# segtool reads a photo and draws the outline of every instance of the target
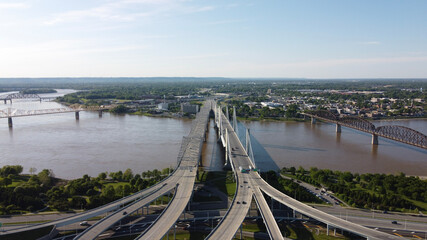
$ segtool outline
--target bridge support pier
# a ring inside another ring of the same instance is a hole
[[[5,98],[4,100],[4,104],[7,104],[7,100]]]
[[[326,235],[329,236],[329,224],[327,224],[327,228]]]
[[[103,113],[101,109],[99,112],[98,110],[99,117],[101,118]]]
[[[76,111],[75,114],[75,119],[78,120],[79,120],[79,111]]]
[[[316,118],[312,117],[311,118],[311,124],[315,124],[316,122]]]
[[[341,133],[341,125],[340,124],[336,124],[336,131],[337,133]]]
[[[378,135],[374,134],[372,134],[372,145],[378,145]]]
[[[13,122],[11,117],[8,117],[8,124],[9,128],[12,128],[13,126]]]

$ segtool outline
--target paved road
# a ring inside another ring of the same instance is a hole
[[[167,207],[155,222],[145,231],[137,239],[160,239],[175,223],[187,205],[191,197],[193,191],[195,178],[196,177],[198,162],[200,158],[202,146],[205,135],[209,117],[210,103],[208,100],[205,104],[194,121],[189,136],[184,139],[179,156],[180,160],[178,168],[174,172],[163,184],[160,188],[145,197],[105,218],[78,235],[75,239],[94,239],[104,231],[117,222],[165,194],[175,188],[175,193],[173,198]]]
[[[339,218],[326,213],[309,206],[294,199],[282,193],[276,189],[272,187],[260,177],[258,173],[252,172],[253,179],[261,189],[265,193],[276,200],[285,205],[305,215],[315,219],[331,226],[346,230],[370,239],[399,239],[398,237],[361,226]]]
[[[148,189],[143,190],[139,192],[124,198],[102,206],[82,213],[72,215],[72,216],[56,220],[50,222],[17,228],[5,232],[1,232],[0,235],[4,235],[17,233],[41,228],[55,225],[59,227],[78,222],[97,216],[104,214],[108,212],[113,211],[120,208],[122,204],[127,204],[134,201],[145,197],[149,195],[153,192],[158,190],[164,184],[161,182]]]
[[[259,190],[254,188],[255,186],[251,180],[250,174],[241,172],[239,167],[246,168],[253,167],[237,136],[233,130],[229,122],[223,114],[221,114],[221,119],[223,126],[223,132],[227,129],[229,136],[231,150],[230,163],[235,173],[237,187],[235,196],[229,210],[222,220],[206,239],[232,239],[244,220],[249,210],[253,195],[254,195],[254,189],[256,193],[255,197],[261,210],[261,213],[266,224],[270,237],[274,239],[283,239],[279,228],[262,194]],[[222,138],[222,141],[225,141],[225,137]]]
[[[250,175],[251,180],[247,181],[251,183],[251,188],[258,187],[265,193],[277,201],[307,216],[311,217],[329,225],[335,227],[349,231],[371,239],[398,239],[398,237],[361,226],[344,220],[315,209],[292,198],[284,194],[272,187],[260,177],[260,175],[256,172],[251,171],[249,174],[237,174],[238,179],[243,175]],[[232,160],[235,164],[243,167],[252,165],[246,153],[243,149],[243,147],[236,135],[231,129],[230,123],[225,118],[221,111],[222,122],[225,128],[227,128],[230,136],[230,147],[236,151],[232,153]],[[231,218],[235,220],[231,224],[232,226],[230,231],[234,234],[241,223],[240,219],[242,215],[246,215],[247,211],[241,211],[236,215],[226,215],[220,224],[214,231],[221,229],[221,223],[228,221],[227,218]],[[229,238],[222,237],[220,238],[209,238],[212,239],[231,239]],[[266,223],[266,226],[269,225],[273,226],[275,223]],[[232,204],[230,211],[235,207]],[[264,220],[268,220],[269,219],[263,216]],[[275,228],[271,228],[272,231]]]

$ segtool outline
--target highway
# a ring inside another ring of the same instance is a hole
[[[145,197],[151,194],[156,191],[163,186],[163,181],[149,188],[141,191],[132,195],[102,206],[82,213],[76,214],[72,216],[56,220],[50,222],[17,228],[5,232],[1,232],[0,235],[4,235],[17,233],[27,231],[33,230],[41,228],[55,225],[59,227],[78,222],[113,211],[120,208],[123,204],[127,204],[134,201]],[[163,180],[166,181],[167,179]]]
[[[384,233],[356,224],[350,222],[331,215],[316,209],[298,201],[282,193],[276,189],[272,187],[260,177],[258,173],[251,173],[254,181],[256,181],[258,186],[260,187],[262,191],[277,201],[305,215],[315,219],[331,226],[351,232],[360,235],[369,239],[399,239],[398,237],[388,234]]]
[[[248,173],[236,174],[239,182],[242,175],[249,176],[249,180],[243,180],[249,182],[252,189],[258,187],[263,192],[279,202],[301,213],[324,223],[331,227],[335,227],[360,235],[369,239],[399,239],[398,237],[361,226],[325,213],[300,202],[284,194],[272,187],[259,176],[258,172],[251,171]],[[229,138],[229,145],[232,150],[231,155],[231,162],[238,166],[247,167],[252,166],[251,162],[248,156],[236,134],[232,129],[229,122],[221,111],[220,115],[222,119],[223,128],[228,130]],[[234,234],[242,222],[240,219],[248,212],[236,209],[236,214],[231,215],[227,214],[217,227],[214,230],[208,239],[232,239],[225,235],[214,235],[216,231],[220,234],[224,232],[224,228],[227,227]],[[270,225],[269,230],[270,237],[273,239],[273,234],[277,235],[281,233],[271,232],[275,230],[274,225],[268,217],[263,216],[266,226]],[[221,226],[224,222],[232,224],[229,226]],[[234,203],[231,207],[230,212],[235,208]]]
[[[213,101],[211,100],[205,102],[201,110],[197,115],[189,134],[188,139],[188,144],[182,154],[182,159],[179,167],[177,171],[182,172],[182,176],[176,181],[177,189],[173,199],[168,206],[149,228],[135,239],[160,239],[173,227],[180,216],[187,206],[192,196],[195,180],[197,173],[199,161],[201,157],[202,146],[205,139],[211,106],[213,106]]]
[[[235,173],[237,186],[235,196],[229,209],[224,217],[217,226],[206,239],[232,239],[244,220],[248,212],[255,190],[255,197],[259,208],[269,233],[270,238],[275,239],[283,239],[279,228],[260,190],[255,188],[255,186],[252,181],[250,173],[242,173],[238,167],[246,168],[253,167],[249,158],[238,138],[224,114],[220,114],[222,124],[223,124],[222,132],[224,133],[227,128],[230,144],[230,163]],[[225,142],[225,137],[220,139]],[[228,145],[223,142],[223,146]]]
[[[17,233],[55,225],[59,227],[78,222],[116,210],[122,206],[130,203],[136,201],[125,208],[115,212],[107,218],[102,220],[84,232],[84,236],[96,236],[109,227],[135,210],[148,204],[152,198],[154,200],[175,188],[177,183],[181,181],[184,187],[178,189],[186,190],[184,192],[178,191],[179,196],[190,196],[190,197],[181,197],[177,198],[183,210],[189,201],[192,192],[203,141],[205,137],[212,101],[206,101],[204,105],[193,121],[193,125],[191,130],[189,136],[184,138],[178,157],[179,161],[179,165],[172,175],[155,185],[147,189],[105,205],[88,211],[65,218],[45,223],[28,226],[14,229],[0,233],[0,235],[4,235]],[[78,236],[75,239],[87,239],[89,238]],[[123,215],[124,210],[128,213]],[[169,217],[167,213],[165,217]]]
[[[171,176],[167,180],[163,182],[162,186],[144,198],[136,201],[136,202],[117,211],[113,214],[101,220],[74,238],[75,240],[80,239],[94,239],[104,231],[117,222],[165,194],[175,189],[175,194],[168,206],[153,224],[144,231],[137,239],[160,239],[175,223],[187,205],[192,195],[199,160],[208,122],[210,109],[210,102],[206,102],[194,121],[189,136],[184,138],[179,155],[179,164],[177,168]]]

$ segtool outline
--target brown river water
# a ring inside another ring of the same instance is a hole
[[[80,177],[85,174],[96,177],[100,172],[125,170],[130,167],[135,174],[147,170],[175,167],[182,137],[189,135],[191,120],[183,119],[159,118],[129,115],[117,115],[106,113],[100,119],[97,112],[80,112],[80,120],[75,120],[73,113],[13,118],[14,127],[10,130],[7,125],[7,119],[0,119],[0,166],[18,164],[24,166],[24,172],[28,173],[30,167],[34,167],[38,171],[51,168],[57,177],[69,179]],[[372,146],[370,135],[349,129],[343,128],[341,134],[336,134],[334,125],[323,123],[312,125],[308,122],[244,122],[256,139],[252,139],[257,166],[263,170],[293,166],[314,167],[363,173],[367,172],[380,173],[394,173],[403,172],[409,175],[427,176],[427,151],[411,146],[380,138],[378,146]],[[222,169],[223,153],[217,141],[212,119],[209,125],[209,131],[202,158],[203,164],[209,170],[218,170]],[[0,102],[0,110],[10,107],[21,109],[37,109],[58,108],[63,106],[54,102],[23,101],[15,100],[12,105]],[[427,135],[427,120],[406,120],[400,121],[375,122],[375,125],[395,124],[411,127]]]

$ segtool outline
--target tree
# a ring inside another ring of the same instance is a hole
[[[124,180],[129,182],[131,178],[132,180],[133,176],[133,173],[131,169],[129,168],[127,169],[126,170],[123,175],[123,178]]]
[[[296,117],[298,108],[298,105],[294,104],[290,104],[287,108],[285,114],[286,118],[289,118]]]
[[[99,174],[98,177],[99,179],[104,180],[106,179],[107,175],[107,173],[105,172],[103,172]]]
[[[43,169],[38,175],[38,177],[42,185],[46,186],[50,186],[51,185],[53,181],[52,182],[53,175],[54,177],[52,170],[47,169]]]

